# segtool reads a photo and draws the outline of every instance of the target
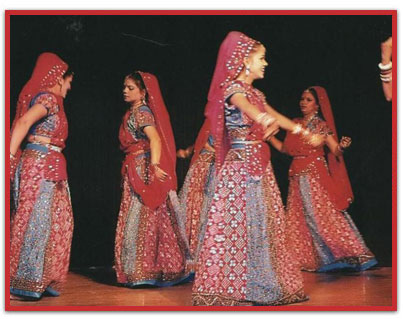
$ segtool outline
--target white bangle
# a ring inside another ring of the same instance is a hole
[[[385,64],[379,63],[378,66],[380,69],[380,70],[384,71],[392,69],[392,61],[391,61],[387,64]]]
[[[262,122],[262,124],[267,127],[268,126],[274,122],[275,120],[275,118],[267,114],[263,117]]]
[[[390,73],[384,74],[380,74],[380,78],[388,78],[392,76],[392,75],[391,71]]]
[[[267,127],[268,126],[275,121],[275,118],[268,114],[269,113],[263,112],[259,114],[258,114],[256,118],[256,122],[263,125]]]
[[[263,119],[263,117],[267,114],[264,112],[260,113],[256,116],[256,119],[255,119],[257,123],[261,123]]]
[[[384,82],[391,82],[392,81],[392,77],[386,78],[380,77],[381,81]]]

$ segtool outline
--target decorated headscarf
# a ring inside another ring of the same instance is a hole
[[[337,157],[332,153],[328,151],[327,157],[330,174],[334,183],[336,188],[339,190],[338,199],[341,204],[340,206],[344,209],[348,207],[351,202],[352,202],[354,197],[351,186],[344,160],[342,155]],[[328,126],[333,133],[333,138],[339,143],[332,110],[330,101],[327,94],[326,90],[322,87],[318,86],[310,87],[315,90],[317,94],[321,111],[324,118]]]
[[[39,93],[47,89],[52,87],[58,83],[58,79],[62,78],[68,68],[68,66],[60,57],[53,53],[45,52],[39,56],[30,79],[25,85],[19,95],[17,106],[16,115],[12,125],[12,129],[14,128],[15,124],[28,110],[32,99]],[[59,107],[63,107],[63,98],[56,96]]]
[[[224,116],[224,92],[229,82],[235,80],[244,68],[244,58],[248,57],[255,45],[259,44],[259,42],[238,31],[231,31],[225,38],[220,47],[214,72],[209,91],[207,104],[205,110],[205,114],[209,122],[211,133],[214,139],[214,146],[216,154],[216,171],[219,172],[219,169],[223,162],[226,154],[229,149],[230,145],[229,139],[226,134]]]

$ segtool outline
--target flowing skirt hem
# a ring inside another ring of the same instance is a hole
[[[314,270],[306,269],[302,269],[306,271],[321,272],[331,272],[340,270],[344,270],[357,272],[364,271],[374,266],[378,263],[375,257],[371,257],[364,261],[358,261],[361,257],[354,257],[350,258],[343,258],[336,261],[330,264],[326,265]]]
[[[192,305],[195,306],[276,306],[289,304],[301,302],[305,301],[309,299],[305,294],[301,287],[299,290],[292,294],[283,297],[274,301],[266,303],[254,301],[246,300],[239,300],[219,295],[212,294],[192,293]]]
[[[194,277],[194,273],[190,273],[188,274],[172,280],[163,280],[154,278],[152,279],[146,279],[137,281],[129,282],[123,282],[119,283],[126,287],[133,288],[139,286],[145,285],[161,287],[167,287],[179,284],[183,284],[192,281]]]

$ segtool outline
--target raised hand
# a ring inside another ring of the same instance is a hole
[[[344,149],[344,148],[348,148],[351,144],[352,141],[350,137],[342,136],[341,140],[340,141],[339,146]]]

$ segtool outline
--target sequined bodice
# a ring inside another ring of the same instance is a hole
[[[245,83],[238,81],[232,81],[225,91],[225,123],[231,142],[244,141],[251,132],[251,128],[254,123],[255,122],[251,119],[236,106],[230,103],[230,98],[233,94],[238,93],[244,94],[249,101],[251,103],[258,106],[264,106],[265,100],[263,93],[249,85]]]
[[[60,143],[64,143],[67,137],[68,124],[66,116],[64,110],[58,105],[56,97],[52,94],[45,92],[41,92],[33,98],[30,104],[30,107],[36,104],[42,105],[47,111],[47,115],[32,125],[29,131],[29,134],[47,137],[53,139],[57,138]]]
[[[154,126],[154,118],[152,112],[148,106],[144,105],[131,112],[130,116],[128,118],[127,124],[127,128],[130,133],[136,142],[142,140],[147,140],[147,137],[143,130],[143,128],[150,125]]]

